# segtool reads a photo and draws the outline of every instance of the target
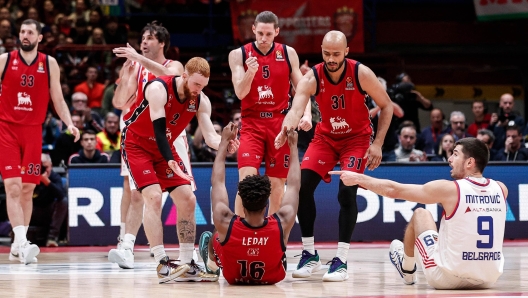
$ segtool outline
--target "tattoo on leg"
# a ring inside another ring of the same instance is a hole
[[[179,241],[181,243],[193,243],[195,242],[196,232],[196,225],[195,220],[189,220],[181,219],[183,220],[178,220],[177,226]]]

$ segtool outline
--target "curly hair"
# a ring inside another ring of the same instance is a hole
[[[271,184],[268,176],[251,175],[246,177],[241,181],[239,182],[238,189],[239,194],[242,200],[243,207],[250,211],[259,211],[266,207],[271,191]]]

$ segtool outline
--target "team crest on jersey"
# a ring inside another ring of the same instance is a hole
[[[284,61],[284,57],[281,50],[277,50],[275,53],[276,57],[276,61]]]
[[[166,174],[167,178],[172,178],[174,175],[174,173],[171,168],[167,168],[166,170]]]
[[[26,171],[26,170],[25,166],[22,166],[20,170],[21,170],[21,174],[24,175]]]
[[[196,99],[190,99],[189,102],[188,106],[187,111],[192,112],[196,112]]]
[[[355,89],[353,84],[353,80],[352,77],[347,77],[346,80],[346,85],[345,90],[353,90]]]
[[[38,67],[37,72],[41,73],[45,73],[44,66],[43,62],[39,62],[38,65]]]

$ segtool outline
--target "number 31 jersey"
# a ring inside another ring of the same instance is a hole
[[[487,178],[486,183],[480,183],[466,178],[455,181],[459,192],[459,202],[453,214],[442,216],[439,233],[438,248],[435,254],[435,262],[441,268],[459,277],[485,282],[495,282],[502,273],[504,264],[504,256],[502,251],[506,216],[506,203],[502,189],[496,181]]]
[[[12,123],[16,123],[26,125],[42,125],[45,119],[48,107],[50,96],[49,90],[50,86],[50,78],[48,56],[42,53],[38,52],[36,58],[28,64],[21,57],[19,51],[8,52],[8,56],[5,67],[1,75],[0,104],[0,120]]]

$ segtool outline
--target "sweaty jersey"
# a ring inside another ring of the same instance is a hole
[[[8,53],[6,64],[1,76],[0,99],[0,120],[8,122],[29,125],[42,125],[45,119],[50,98],[49,87],[50,89],[50,79],[48,55],[38,52],[36,58],[28,64],[21,56],[19,50],[16,50]]]
[[[503,271],[504,261],[504,256],[502,251],[506,216],[506,203],[502,189],[496,181],[489,179],[483,184],[474,181],[469,178],[455,180],[459,191],[459,202],[454,212],[449,216],[443,215],[440,225],[437,254],[435,258],[436,264],[441,268],[461,278],[465,278],[477,284],[496,281]]]
[[[176,80],[179,77],[173,76],[161,76],[149,82],[150,83],[156,81],[162,83],[166,90],[167,94],[167,103],[165,104],[166,126],[166,136],[171,144],[185,128],[195,115],[199,107],[201,93],[198,97],[183,100],[179,98],[177,91]],[[138,136],[155,141],[155,136],[152,122],[150,117],[149,104],[148,100],[145,98],[139,103],[136,102],[129,112],[125,117],[125,124],[128,130]],[[148,85],[146,83],[145,89]]]
[[[225,240],[221,243],[223,252],[220,259],[225,279],[231,284],[273,284],[282,281],[286,275],[286,258],[285,254],[286,248],[283,239],[283,231],[280,220],[276,213],[265,219],[264,224],[260,227],[252,227],[242,218],[235,215],[232,219]]]
[[[358,77],[358,74],[360,62],[350,59],[345,59],[344,68],[342,75],[337,83],[333,83],[329,76],[323,62],[312,67],[316,81],[317,87],[315,95],[316,103],[320,109],[321,121],[317,124],[315,133],[324,135],[333,139],[344,139],[352,136],[367,135],[372,135],[372,125],[370,119],[369,110],[366,104],[366,94],[361,88]]]
[[[250,57],[257,57],[259,68],[252,81],[250,91],[246,97],[242,99],[241,108],[243,117],[261,117],[261,112],[268,112],[285,113],[289,106],[289,96],[291,67],[286,45],[274,42],[268,54],[263,54],[253,42],[241,47],[242,53],[242,59],[244,68],[247,72],[247,66],[244,62]]]

